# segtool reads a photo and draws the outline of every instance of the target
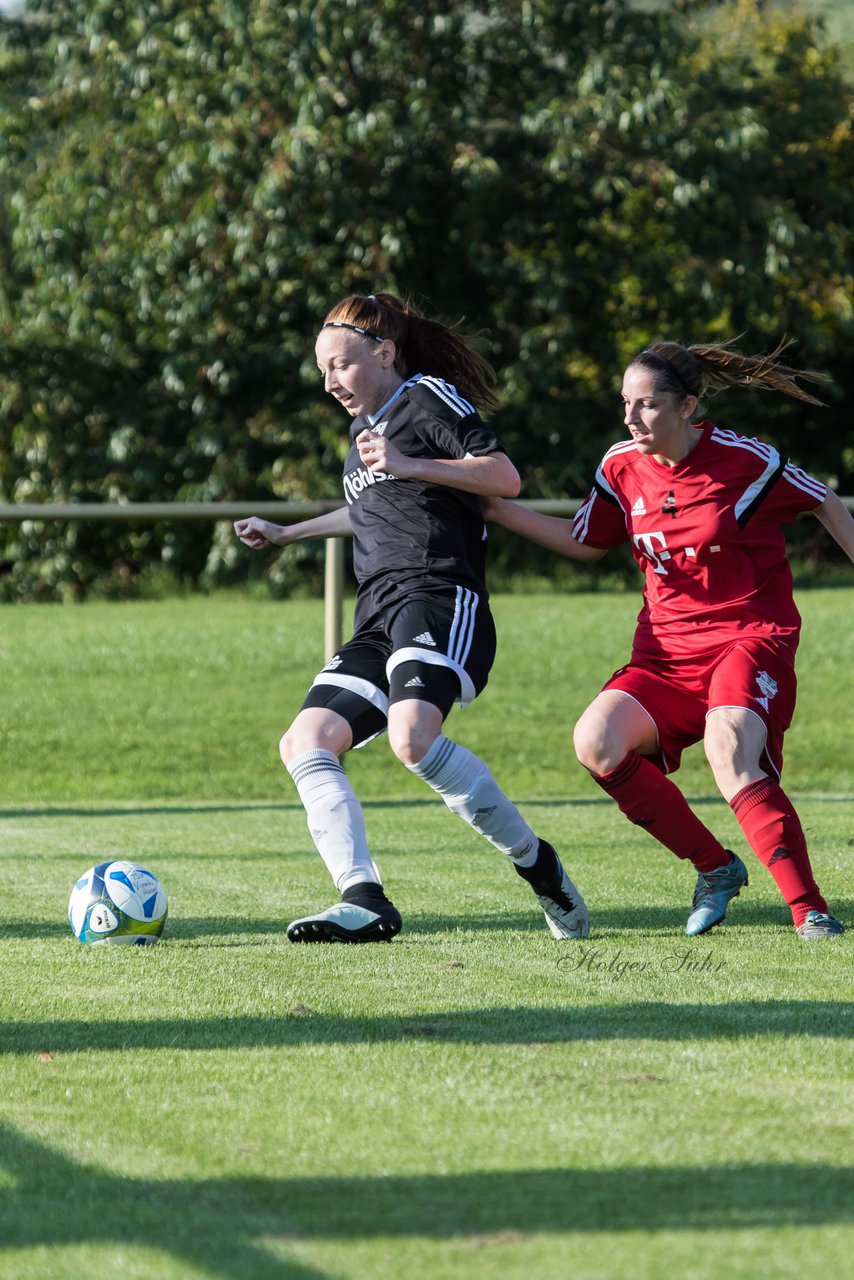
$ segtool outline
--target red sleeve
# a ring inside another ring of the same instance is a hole
[[[799,515],[813,510],[823,502],[827,495],[827,488],[823,483],[788,461],[784,467],[780,476],[768,493],[762,506],[762,514],[767,518],[783,523],[792,521]]]
[[[593,489],[575,517],[572,532],[577,542],[600,549],[609,549],[629,540],[623,509],[615,499],[597,485]]]

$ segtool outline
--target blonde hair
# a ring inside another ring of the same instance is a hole
[[[382,293],[369,295],[351,295],[338,302],[325,317],[324,324],[348,328],[370,340],[391,340],[396,346],[395,366],[402,375],[421,373],[437,376],[454,385],[461,394],[485,411],[494,411],[499,403],[491,388],[497,383],[497,376],[491,364],[472,347],[472,339],[460,333],[456,325],[446,325],[423,315],[408,303],[391,294]]]
[[[797,379],[813,382],[829,382],[827,376],[812,370],[801,370],[782,363],[779,357],[792,343],[783,339],[770,354],[746,355],[734,347],[734,340],[726,343],[684,346],[674,342],[653,342],[635,357],[630,365],[649,369],[654,374],[656,390],[669,392],[680,398],[690,394],[699,398],[706,392],[739,387],[776,391],[810,404],[819,405],[824,403],[798,385]]]

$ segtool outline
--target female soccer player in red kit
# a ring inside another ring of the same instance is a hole
[[[686,933],[700,935],[723,920],[729,902],[748,881],[747,868],[700,822],[670,778],[687,746],[702,740],[717,786],[730,805],[752,850],[772,875],[790,909],[800,939],[825,939],[842,933],[814,879],[801,822],[780,783],[783,738],[796,706],[795,655],[801,630],[781,525],[811,511],[854,561],[854,521],[837,495],[765,444],[693,418],[705,390],[743,387],[776,390],[811,403],[820,403],[797,386],[796,377],[816,378],[781,364],[780,351],[751,358],[729,344],[686,347],[658,341],[640,353],[625,370],[622,391],[628,439],[609,449],[598,469],[592,491],[573,522],[539,514],[504,500],[482,500],[486,517],[564,556],[596,561],[610,548],[628,539],[644,577],[644,597],[629,662],[612,676],[575,725],[574,743],[578,758],[626,816],[699,872]]]

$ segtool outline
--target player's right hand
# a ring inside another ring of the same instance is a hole
[[[243,543],[255,549],[259,549],[269,545],[280,545],[279,536],[283,531],[282,527],[258,517],[253,516],[235,521],[233,526],[236,534]]]

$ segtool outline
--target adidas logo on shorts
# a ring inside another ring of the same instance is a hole
[[[436,643],[429,631],[426,631],[413,637],[414,642],[432,647],[436,647]]]
[[[404,686],[406,688],[415,687],[424,688],[425,686],[420,677],[416,676],[406,682]]]

